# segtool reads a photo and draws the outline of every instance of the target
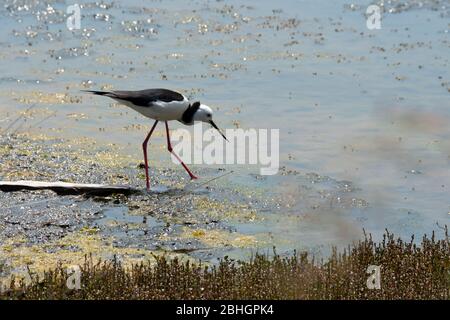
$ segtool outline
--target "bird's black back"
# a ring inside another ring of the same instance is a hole
[[[134,91],[111,91],[107,92],[101,91],[87,91],[99,95],[104,95],[109,97],[118,99],[130,102],[137,106],[141,106],[145,107],[150,106],[153,102],[160,101],[165,102],[180,101],[184,101],[184,96],[177,92],[171,90],[165,89],[157,88],[155,89],[150,89]]]

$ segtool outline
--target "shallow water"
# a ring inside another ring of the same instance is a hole
[[[364,13],[369,1],[356,1],[354,5],[347,1],[320,2],[314,1],[259,1],[248,5],[238,1],[175,1],[153,2],[144,1],[100,2],[83,1],[81,29],[71,32],[65,26],[66,3],[62,1],[6,1],[0,8],[2,27],[0,31],[0,110],[4,116],[0,121],[2,131],[23,111],[33,105],[26,122],[18,124],[20,132],[35,132],[70,138],[93,137],[101,144],[115,143],[138,159],[142,158],[140,144],[150,123],[138,114],[102,98],[82,95],[79,89],[140,89],[152,87],[165,87],[179,90],[217,109],[216,120],[223,128],[280,128],[280,164],[293,172],[257,182],[252,174],[256,168],[226,166],[235,172],[228,182],[265,190],[267,197],[280,196],[289,206],[265,212],[267,224],[236,224],[236,229],[244,233],[269,233],[283,249],[326,247],[359,238],[363,228],[379,236],[385,228],[405,237],[430,231],[448,223],[450,216],[450,134],[449,1],[409,1],[407,7],[386,4],[381,30],[367,30]],[[150,149],[164,164],[172,167],[163,148],[162,129]],[[313,196],[304,190],[313,185],[321,191]]]

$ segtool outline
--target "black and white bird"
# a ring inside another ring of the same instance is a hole
[[[195,121],[199,121],[208,123],[218,131],[226,141],[227,140],[225,136],[213,121],[213,111],[209,106],[196,102],[191,103],[185,96],[178,92],[166,89],[157,88],[135,91],[104,91],[84,90],[82,91],[98,95],[109,97],[131,108],[147,117],[156,120],[143,143],[143,148],[146,178],[146,186],[149,191],[150,185],[148,169],[147,146],[149,140],[156,126],[159,121],[164,121],[166,130],[168,151],[174,155],[179,161],[192,179],[198,179],[184,163],[177,154],[174,153],[171,144],[169,133],[168,121],[176,120],[186,125],[193,125]]]

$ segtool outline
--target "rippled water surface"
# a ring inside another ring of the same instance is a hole
[[[250,188],[260,188],[267,196],[282,195],[284,207],[271,209],[266,224],[242,224],[235,227],[244,233],[266,233],[278,240],[277,244],[287,249],[344,243],[361,236],[363,228],[379,236],[386,227],[402,236],[419,235],[449,223],[450,214],[450,38],[450,1],[376,1],[384,9],[381,30],[367,30],[364,13],[370,1],[252,1],[78,1],[82,6],[81,30],[69,31],[66,27],[66,8],[73,1],[21,1],[5,0],[0,7],[0,112],[0,127],[4,129],[23,111],[34,105],[17,131],[37,133],[66,138],[92,137],[102,144],[115,143],[140,160],[140,145],[151,122],[133,111],[102,98],[83,95],[80,89],[138,89],[161,87],[176,89],[213,107],[216,111],[216,120],[223,128],[280,128],[280,159],[282,168],[278,176],[255,181],[254,168],[228,166],[236,172],[227,180]],[[161,130],[151,149],[162,163],[173,167],[161,146],[164,142]]]

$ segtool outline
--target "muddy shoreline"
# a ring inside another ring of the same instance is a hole
[[[193,184],[181,170],[167,168],[156,163],[152,170],[152,191],[127,196],[118,194],[105,197],[60,195],[48,190],[34,191],[0,192],[0,255],[7,274],[22,271],[26,266],[39,271],[59,263],[70,264],[81,263],[86,254],[93,254],[95,258],[108,259],[117,255],[124,263],[154,259],[153,255],[177,256],[212,263],[225,256],[244,260],[257,252],[270,252],[273,246],[279,247],[279,252],[289,254],[293,250],[306,247],[295,236],[301,235],[307,237],[315,232],[302,234],[311,223],[320,223],[330,215],[321,216],[332,206],[340,206],[343,211],[351,209],[364,210],[369,203],[355,197],[356,188],[347,181],[337,181],[311,173],[305,174],[283,168],[279,177],[248,176],[242,181],[242,177],[224,169],[194,168],[202,178]],[[127,185],[144,190],[144,175],[140,159],[130,158],[118,148],[90,143],[23,134],[4,137],[0,144],[1,160],[0,179],[12,181],[22,180],[59,181],[78,183],[101,183]],[[307,250],[319,252],[321,247],[313,248],[306,246]],[[360,229],[354,236],[357,240],[362,234]],[[334,227],[337,217],[329,224]],[[248,186],[249,177],[253,182]]]

